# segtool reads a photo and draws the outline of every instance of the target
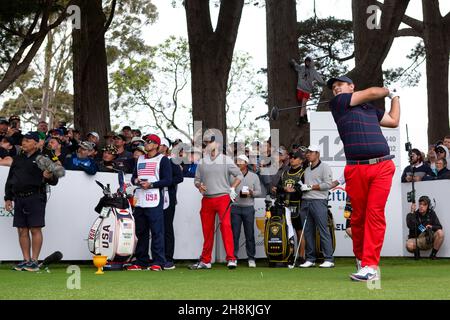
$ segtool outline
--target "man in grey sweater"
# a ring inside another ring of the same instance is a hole
[[[204,239],[203,250],[199,261],[191,266],[190,269],[211,269],[211,256],[214,242],[215,228],[215,220],[216,212],[219,216],[220,229],[226,253],[227,267],[233,270],[238,265],[234,253],[234,243],[231,225],[230,208],[231,203],[236,200],[237,194],[235,189],[244,178],[241,172],[232,159],[221,152],[222,148],[222,136],[211,130],[207,130],[204,135],[203,141],[206,145],[204,157],[199,162],[196,171],[194,183],[203,196],[200,214]],[[230,181],[230,176],[234,177],[234,181]]]
[[[304,230],[306,242],[306,262],[299,267],[306,268],[315,266],[316,254],[315,246],[316,225],[319,230],[321,247],[324,255],[324,262],[318,267],[325,268],[329,268],[334,267],[334,261],[331,235],[327,225],[328,211],[328,192],[332,187],[332,173],[331,169],[327,164],[320,161],[320,150],[318,146],[312,145],[308,148],[306,156],[311,165],[305,171],[304,176],[305,184],[302,184],[301,190],[304,192],[302,198],[300,215],[303,221],[307,220]]]
[[[245,236],[246,249],[248,260],[248,266],[252,268],[256,267],[255,258],[256,253],[254,231],[255,212],[254,205],[254,198],[261,195],[261,188],[259,178],[256,174],[248,170],[248,165],[249,161],[248,157],[244,155],[237,156],[237,165],[244,177],[236,190],[238,196],[236,200],[232,205],[231,212],[231,220],[234,242],[234,254],[236,258],[240,247],[239,242],[241,230],[241,225],[243,224]]]

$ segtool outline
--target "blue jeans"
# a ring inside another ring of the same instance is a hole
[[[255,241],[254,232],[255,210],[253,206],[249,207],[241,207],[233,205],[231,209],[231,221],[233,234],[234,246],[234,254],[236,258],[240,247],[239,241],[241,230],[241,224],[243,224],[246,244],[246,250],[248,258],[254,260],[255,256]]]

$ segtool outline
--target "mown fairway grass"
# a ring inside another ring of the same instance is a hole
[[[38,273],[11,271],[11,263],[3,262],[0,266],[0,291],[3,299],[156,299],[164,300],[181,299],[207,300],[214,299],[250,299],[254,300],[301,299],[318,299],[322,300],[339,299],[351,300],[364,299],[450,299],[450,259],[432,261],[425,259],[417,261],[407,258],[383,258],[380,268],[382,273],[381,290],[369,290],[365,283],[350,282],[348,275],[355,270],[354,259],[346,258],[338,258],[334,269],[321,269],[317,268],[305,269],[269,268],[264,260],[257,261],[258,268],[254,269],[247,268],[245,260],[241,262],[236,270],[229,270],[222,264],[216,263],[211,270],[192,271],[187,269],[187,262],[177,264],[177,269],[163,272],[139,271],[132,271],[107,272],[103,275],[94,275],[96,269],[88,264],[81,265],[81,290],[68,290],[66,284],[70,274],[66,273],[67,264],[62,263],[50,267],[50,273],[43,270]]]

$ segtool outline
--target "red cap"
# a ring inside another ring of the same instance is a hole
[[[149,135],[145,135],[143,138],[146,142],[150,141],[150,140],[158,144],[159,145],[161,144],[161,140],[160,139],[157,135],[153,134],[147,134]]]

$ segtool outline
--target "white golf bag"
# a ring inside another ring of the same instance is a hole
[[[135,222],[127,198],[120,193],[111,195],[108,184],[107,188],[97,181],[96,182],[103,188],[104,194],[95,210],[100,213],[90,229],[88,237],[88,245],[89,251],[96,255],[102,255],[107,256],[108,263],[103,270],[122,269],[123,265],[130,261],[134,253],[137,242],[135,231]]]

